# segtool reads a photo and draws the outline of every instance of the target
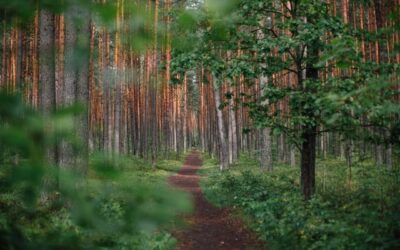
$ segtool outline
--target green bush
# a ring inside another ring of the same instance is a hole
[[[350,186],[344,165],[336,160],[329,160],[319,163],[317,174],[317,180],[318,192],[311,201],[305,203],[299,191],[299,169],[285,166],[279,166],[271,173],[263,173],[255,166],[249,166],[243,161],[235,166],[229,172],[208,171],[210,176],[203,184],[207,197],[219,205],[236,207],[251,219],[251,225],[261,238],[266,241],[269,249],[395,249],[400,247],[399,231],[400,227],[400,181],[398,172],[388,172],[371,164],[359,164],[353,167],[352,181]]]
[[[167,187],[166,178],[170,173],[156,168],[152,168],[150,164],[138,159],[119,156],[110,156],[100,153],[94,154],[90,160],[89,176],[83,176],[75,172],[55,167],[46,158],[47,148],[63,138],[70,138],[73,132],[67,127],[57,128],[59,120],[71,119],[72,114],[68,112],[54,113],[45,118],[25,105],[18,96],[0,93],[0,245],[2,249],[134,249],[173,249],[175,241],[165,230],[175,216],[189,210],[189,201],[185,195]],[[178,164],[174,162],[162,162],[163,169],[175,169]]]

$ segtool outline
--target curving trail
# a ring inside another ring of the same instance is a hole
[[[249,230],[245,229],[242,222],[236,218],[232,217],[228,209],[217,208],[208,202],[203,195],[199,185],[200,176],[197,173],[202,164],[199,154],[193,151],[187,158],[181,170],[175,175],[170,177],[169,182],[174,186],[191,193],[194,201],[194,213],[185,219],[190,227],[184,231],[177,231],[172,234],[178,239],[178,249],[185,250],[237,250],[264,249],[263,245]]]

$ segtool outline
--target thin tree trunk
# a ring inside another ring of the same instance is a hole
[[[214,75],[213,78],[214,96],[216,109],[218,124],[218,132],[220,143],[220,150],[219,148],[220,156],[220,170],[225,170],[228,168],[229,164],[228,154],[228,150],[225,132],[223,113],[221,109],[220,110],[221,103],[220,88],[218,80]]]
[[[261,144],[261,148],[260,157],[261,167],[262,169],[270,172],[273,171],[273,162],[272,147],[272,143],[271,128],[266,127],[261,129],[261,137],[262,135]],[[261,96],[263,90],[266,86],[268,81],[268,77],[263,76],[261,77],[260,78],[260,82]],[[264,105],[268,105],[268,99],[261,104]]]
[[[272,143],[271,128],[266,127],[261,129],[260,133],[262,138],[261,138],[260,157],[261,168],[270,172],[273,170],[273,162],[272,147]],[[264,96],[264,90],[266,87],[268,83],[268,77],[262,74],[259,78],[259,88],[258,95],[262,96],[263,94]],[[257,34],[258,39],[262,39],[264,38],[264,34],[262,30],[259,30]],[[264,106],[270,105],[269,104],[269,102],[267,98],[263,103],[260,103]],[[263,20],[259,22],[262,27],[266,26],[265,25],[265,20]],[[250,135],[246,135],[247,139]]]
[[[295,167],[296,163],[295,151],[295,147],[291,145],[290,146],[290,159],[289,163],[291,167]]]
[[[376,30],[377,32],[383,29],[385,25],[384,26],[384,22],[383,17],[384,17],[386,13],[384,13],[385,9],[386,9],[384,5],[388,3],[385,1],[373,0],[375,11]],[[387,146],[379,145],[378,150],[378,154],[383,154],[378,157],[382,158],[382,162],[386,167],[389,170],[393,169],[392,168],[392,156],[393,158],[392,149],[392,145],[389,143]],[[387,63],[388,59],[388,57],[385,52],[385,44],[383,44],[387,41],[381,40],[377,42],[377,57],[378,63]],[[384,130],[381,135],[382,137],[386,136]],[[380,162],[381,158],[377,161]]]
[[[56,102],[55,97],[55,38],[54,15],[46,10],[40,11],[39,38],[40,65],[39,67],[40,73],[39,77],[40,81],[39,87],[40,99],[40,108],[43,114],[47,117],[54,111]],[[56,150],[54,145],[49,145],[47,152],[48,159],[51,164],[55,164],[57,159],[56,154]]]
[[[66,11],[65,22],[65,60],[64,83],[64,92],[63,101],[66,106],[76,103],[82,104],[83,112],[75,118],[75,130],[81,144],[80,149],[75,155],[71,143],[64,141],[60,151],[60,165],[65,168],[72,168],[84,175],[87,173],[88,137],[88,121],[87,104],[89,96],[88,84],[89,76],[89,61],[90,39],[90,16],[85,12],[76,6],[72,6]]]
[[[83,111],[76,117],[75,124],[75,130],[80,139],[80,150],[78,153],[76,160],[76,164],[81,174],[86,175],[88,170],[89,138],[89,118],[88,114],[89,96],[89,75],[90,49],[90,32],[91,26],[90,22],[91,18],[90,13],[78,7],[75,12],[80,16],[81,20],[80,24],[77,30],[78,37],[77,46],[81,52],[79,56],[80,60],[79,68],[77,68],[77,77],[76,92],[75,94],[77,102],[83,107]]]
[[[234,103],[233,96],[230,100],[229,114],[230,118],[231,128],[231,132],[232,156],[232,161],[235,162],[238,158],[238,146],[237,127],[236,116],[234,108]],[[229,89],[229,90],[233,95],[233,88],[230,84]]]
[[[39,64],[39,105],[40,109],[43,114],[45,119],[49,118],[50,114],[54,111],[56,103],[55,96],[56,98],[55,87],[55,30],[54,21],[55,19],[53,14],[46,10],[41,10],[39,16]],[[55,143],[51,142],[44,151],[46,154],[49,165],[55,165],[57,161],[57,150]],[[46,179],[44,181],[45,186],[50,189],[50,188],[56,180]],[[44,192],[41,196],[42,202],[46,202],[48,198],[48,193]],[[51,123],[44,121],[46,125]]]

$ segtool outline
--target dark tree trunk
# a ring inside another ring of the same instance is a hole
[[[392,165],[392,147],[394,147],[390,143],[386,145],[378,145],[378,158],[377,162],[380,164],[384,164],[388,170],[392,170],[393,166]],[[384,20],[385,12],[387,8],[387,1],[374,0],[376,26],[377,32],[385,28]],[[386,51],[385,46],[387,42],[382,38],[378,43],[378,63],[383,64],[388,62],[388,56]],[[382,130],[380,137],[386,137],[386,132]]]
[[[315,173],[316,153],[316,149],[317,127],[315,124],[314,110],[303,108],[303,115],[308,118],[310,124],[302,126],[302,137],[301,160],[301,187],[305,200],[309,200],[315,192]],[[307,56],[309,60],[307,64],[306,79],[312,81],[318,81],[318,70],[315,66],[315,64],[318,60],[319,51],[318,48],[318,41],[313,41],[308,48],[308,54]],[[303,86],[304,81],[300,81],[302,85],[301,87],[304,93],[309,95],[314,93],[315,89],[314,84],[307,84],[307,86]],[[313,105],[312,100],[306,100],[310,102],[311,108]]]
[[[302,141],[301,160],[301,189],[305,199],[308,200],[311,198],[314,193],[315,189],[315,172],[316,150],[316,127],[306,127],[306,126],[302,128],[303,134],[302,132],[302,137],[303,143]]]

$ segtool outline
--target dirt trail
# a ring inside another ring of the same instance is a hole
[[[175,175],[170,177],[170,183],[174,186],[189,192],[193,195],[194,205],[194,213],[186,218],[186,222],[190,225],[185,231],[179,231],[172,233],[178,240],[178,249],[185,250],[211,250],[215,249],[222,250],[237,250],[264,249],[263,245],[253,234],[243,227],[243,223],[238,219],[231,216],[228,209],[221,209],[214,206],[207,202],[201,191],[199,184],[200,177],[197,173],[202,164],[199,154],[193,151],[187,158],[181,170]]]

